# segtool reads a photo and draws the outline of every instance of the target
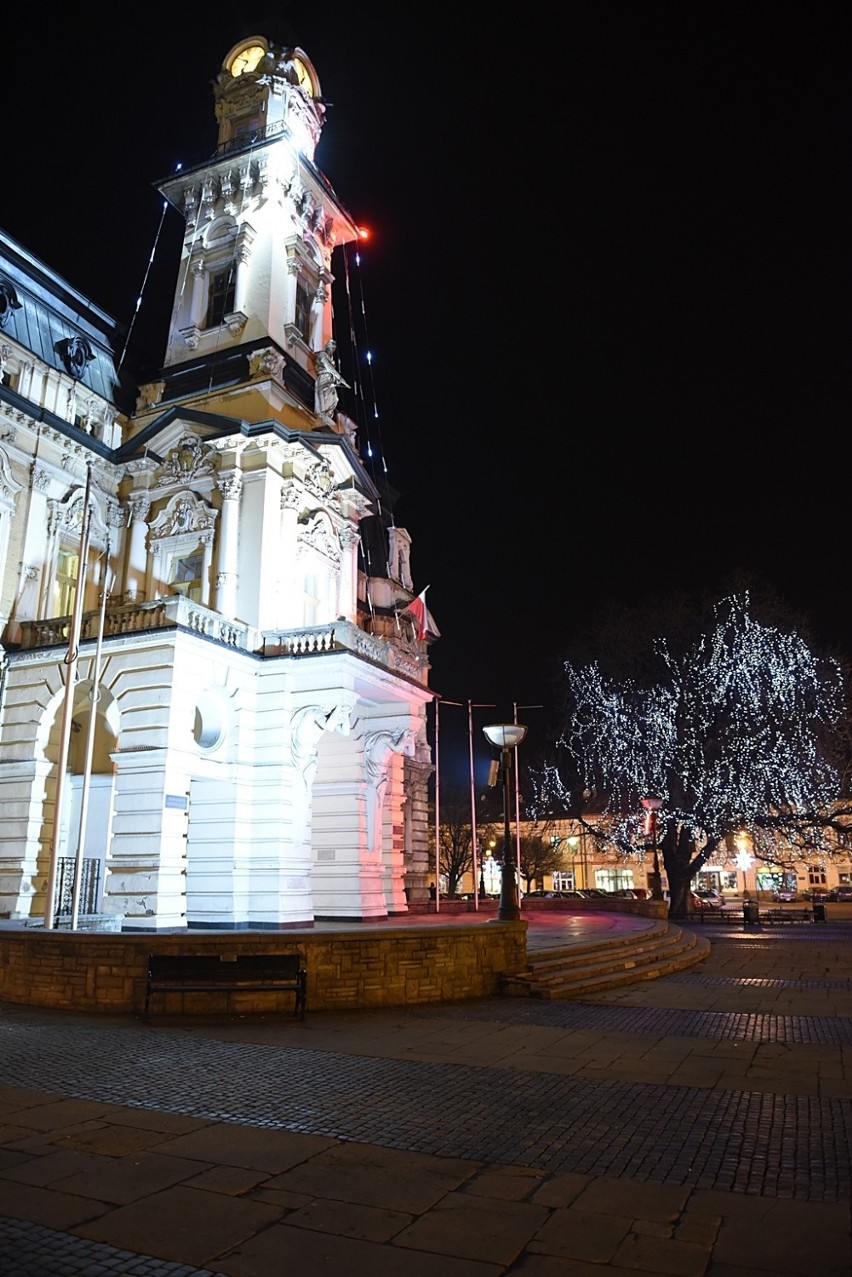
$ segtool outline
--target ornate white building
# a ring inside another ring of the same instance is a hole
[[[302,51],[276,48],[257,36],[229,51],[214,85],[219,144],[212,159],[160,182],[161,193],[185,218],[185,234],[163,367],[144,386],[123,387],[122,334],[115,322],[7,236],[0,234],[0,616],[3,646],[0,703],[0,916],[56,921],[66,910],[120,915],[125,929],[280,928],[324,920],[374,920],[398,913],[427,892],[427,786],[432,766],[425,728],[432,621],[424,640],[405,610],[413,598],[409,535],[391,523],[358,451],[356,423],[337,409],[346,385],[337,367],[331,304],[334,253],[359,233],[313,159],[325,118],[316,71]]]

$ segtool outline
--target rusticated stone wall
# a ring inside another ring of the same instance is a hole
[[[0,1001],[74,1011],[141,1014],[144,1004],[148,956],[150,952],[216,954],[299,952],[305,958],[308,980],[307,1011],[394,1006],[455,1001],[497,993],[501,974],[518,972],[526,966],[526,923],[480,922],[398,929],[362,927],[332,932],[289,930],[285,932],[205,932],[152,935],[10,929],[0,931]],[[220,993],[155,995],[151,1013],[199,1014],[248,1013],[293,1009],[293,994],[242,993],[226,995]]]

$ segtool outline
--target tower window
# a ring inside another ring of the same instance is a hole
[[[310,346],[312,297],[307,285],[303,279],[298,278],[296,282],[296,293],[294,322],[299,334],[306,344]]]
[[[233,312],[235,305],[235,266],[232,262],[227,268],[211,276],[210,283],[206,326],[210,328],[219,326],[224,322],[225,316]]]
[[[66,549],[60,549],[58,557],[56,577],[53,589],[53,615],[58,616],[67,616],[72,613],[79,575],[79,556],[76,552]]]
[[[201,550],[188,555],[176,558],[172,561],[170,587],[173,594],[182,594],[193,601],[200,602],[201,596],[203,557]]]
[[[263,125],[261,116],[256,113],[249,115],[238,117],[233,121],[231,143],[233,147],[248,145],[263,139]]]

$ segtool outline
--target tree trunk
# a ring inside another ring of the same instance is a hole
[[[678,831],[676,827],[670,827],[665,830],[661,846],[663,859],[670,891],[669,914],[670,918],[686,918],[690,912],[691,856],[692,840],[685,837],[685,830]],[[681,841],[687,845],[681,846]]]

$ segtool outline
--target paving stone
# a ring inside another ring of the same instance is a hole
[[[468,1181],[477,1168],[471,1164],[454,1160],[368,1146],[358,1143],[331,1148],[270,1181],[266,1188],[279,1188],[325,1198],[334,1198],[416,1214],[429,1209],[445,1194]]]
[[[489,1277],[511,1271],[534,1277],[713,1273],[711,1277],[849,1277],[852,1174],[852,930],[851,926],[791,940],[720,935],[701,971],[634,985],[584,1004],[489,998],[453,1005],[317,1015],[317,1032],[292,1032],[289,1023],[234,1020],[143,1028],[134,1022],[0,1007],[6,1055],[0,1099],[0,1255],[14,1277],[114,1272],[121,1277],[280,1276],[282,1253],[306,1271],[415,1277]],[[540,1213],[527,1242],[531,1210]]]
[[[286,1256],[286,1272],[335,1276],[346,1273],[346,1277],[500,1277],[505,1270],[502,1264],[441,1254],[417,1252],[391,1244],[387,1245],[281,1225],[266,1229],[217,1261],[216,1270],[230,1277],[282,1277],[282,1256]]]
[[[178,1186],[112,1210],[91,1223],[79,1224],[73,1231],[92,1240],[177,1262],[216,1268],[217,1257],[278,1220],[281,1214],[273,1207],[239,1198],[232,1198]]]
[[[530,1203],[501,1201],[497,1204],[491,1200],[464,1193],[449,1193],[394,1238],[396,1245],[461,1257],[491,1261],[507,1266],[513,1263],[548,1218],[547,1209]]]
[[[300,1227],[368,1241],[384,1242],[397,1237],[411,1222],[411,1216],[407,1213],[325,1198],[314,1201],[289,1213],[286,1218],[287,1227]]]
[[[631,1221],[629,1217],[583,1211],[576,1207],[553,1211],[531,1240],[529,1248],[532,1253],[545,1253],[567,1259],[574,1259],[606,1265],[611,1262],[619,1246],[630,1231]]]

